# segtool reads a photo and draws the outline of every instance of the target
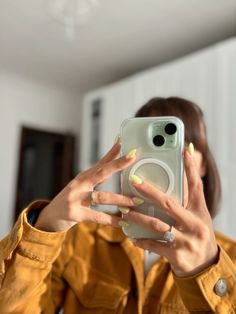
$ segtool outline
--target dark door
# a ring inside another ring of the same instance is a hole
[[[15,221],[20,213],[31,201],[38,199],[52,199],[69,181],[73,177],[75,138],[72,134],[65,134],[55,133],[23,127],[21,133],[20,155],[18,169],[18,176],[16,193],[15,216]]]

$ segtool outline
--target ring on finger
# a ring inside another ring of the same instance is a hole
[[[92,206],[96,205],[96,200],[95,202],[96,198],[96,192],[98,191],[94,190],[93,190],[90,195],[90,205]]]
[[[172,231],[172,227],[174,226],[170,226],[169,230],[166,231],[163,235],[163,240],[168,243],[169,242],[173,242],[175,238],[175,235]]]

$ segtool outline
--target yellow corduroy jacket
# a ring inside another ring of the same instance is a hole
[[[64,314],[109,314],[114,313],[137,314],[212,313],[228,314],[236,312],[236,242],[216,232],[220,252],[218,262],[196,276],[184,278],[178,278],[174,276],[166,259],[162,257],[154,264],[145,279],[144,274],[144,255],[142,250],[134,246],[130,240],[124,235],[120,229],[99,226],[93,223],[82,223],[67,232],[52,233],[39,231],[31,226],[27,221],[27,211],[37,208],[43,208],[46,203],[42,202],[35,202],[23,211],[9,235],[0,242],[0,314],[48,314],[59,313],[60,308],[64,309]],[[225,279],[227,291],[220,297],[216,292],[216,285],[219,279]]]

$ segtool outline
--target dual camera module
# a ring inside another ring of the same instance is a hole
[[[167,135],[174,135],[176,133],[177,129],[176,125],[173,123],[169,123],[165,125],[164,130]],[[163,144],[164,146],[165,141],[165,137],[162,135],[158,134],[153,137],[153,144],[158,147],[162,146]]]

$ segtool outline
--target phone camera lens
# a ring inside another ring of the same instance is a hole
[[[165,131],[168,135],[172,135],[176,133],[177,128],[175,124],[173,123],[168,123],[165,127]]]
[[[156,135],[155,137],[154,135],[153,142],[155,146],[162,146],[165,142],[165,138],[161,135]]]

